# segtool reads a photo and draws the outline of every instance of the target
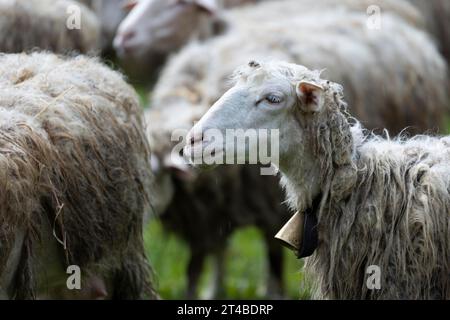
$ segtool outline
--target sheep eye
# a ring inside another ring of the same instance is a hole
[[[268,102],[272,104],[278,104],[282,102],[284,100],[280,97],[275,95],[269,95],[264,99]]]

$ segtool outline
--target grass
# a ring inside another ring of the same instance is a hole
[[[149,104],[149,91],[146,85],[135,85],[134,87],[139,96],[141,105],[145,107],[143,108],[147,108]]]
[[[267,268],[265,256],[263,238],[257,229],[249,228],[237,232],[231,237],[227,253],[225,283],[226,297],[232,299],[264,299],[264,291],[267,274]],[[185,274],[189,256],[189,251],[186,245],[174,236],[165,232],[159,221],[155,220],[150,223],[145,235],[145,242],[148,255],[155,272],[157,289],[163,299],[183,299],[187,281]],[[299,292],[300,285],[303,279],[302,262],[296,259],[293,253],[286,250],[284,257],[285,261],[284,280],[287,298],[296,299],[310,297],[309,289]],[[211,261],[207,260],[201,281],[201,292],[205,292],[208,286],[208,280],[212,276]]]

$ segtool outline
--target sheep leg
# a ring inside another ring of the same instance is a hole
[[[207,300],[220,299],[225,297],[224,277],[225,273],[225,248],[221,248],[213,254],[213,277],[210,288],[208,289]]]
[[[205,252],[199,252],[191,248],[191,255],[188,267],[188,285],[186,297],[191,300],[198,298],[198,285],[201,274],[203,267],[206,254]]]
[[[266,243],[268,250],[268,267],[269,274],[268,285],[266,289],[266,294],[267,298],[274,299],[282,299],[284,291],[283,288],[283,251],[281,246],[270,236],[266,236]]]

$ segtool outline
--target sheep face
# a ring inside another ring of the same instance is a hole
[[[119,26],[114,42],[114,46],[118,54],[121,58],[134,57],[141,57],[149,52],[168,53],[181,47],[190,39],[192,34],[198,29],[203,15],[213,13],[216,9],[216,0],[140,0],[132,10],[125,20]]]
[[[196,125],[187,136],[188,143],[184,151],[195,165],[215,164],[212,159],[221,161],[228,164],[228,158],[252,157],[251,153],[256,151],[258,160],[261,161],[258,148],[266,136],[260,134],[261,130],[278,131],[279,141],[270,140],[266,142],[271,151],[279,149],[279,166],[283,171],[283,165],[287,165],[293,161],[292,155],[300,155],[300,161],[314,162],[312,144],[309,139],[311,123],[323,113],[325,98],[324,81],[319,78],[319,74],[301,66],[284,63],[270,62],[264,65],[252,61],[249,65],[237,71],[236,83],[205,115]],[[228,136],[232,130],[246,132],[253,130],[257,132],[256,139],[248,139],[241,145],[230,144]],[[223,134],[224,139],[217,139],[217,133]]]

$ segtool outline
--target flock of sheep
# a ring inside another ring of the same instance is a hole
[[[0,299],[66,298],[97,299],[135,299],[158,298],[143,244],[143,229],[152,215],[158,217],[168,231],[175,232],[188,243],[191,253],[187,274],[188,279],[187,298],[198,298],[199,280],[205,258],[211,254],[216,270],[211,298],[223,297],[224,256],[228,239],[235,229],[254,224],[262,231],[266,244],[269,269],[267,297],[283,297],[282,248],[273,237],[295,212],[308,212],[315,217],[318,244],[306,266],[316,285],[316,297],[346,299],[450,299],[450,139],[427,136],[408,137],[414,134],[444,134],[450,109],[448,64],[450,60],[450,0],[83,0],[0,0],[0,208]],[[204,171],[189,165],[185,159],[192,149],[211,142],[191,131],[183,153],[175,157],[172,151],[178,142],[170,138],[175,130],[197,128],[280,128],[280,176],[262,176],[257,165],[227,165]],[[100,56],[114,56],[129,77],[153,82],[148,110],[144,111],[137,95],[124,76],[102,63]],[[254,108],[253,93],[269,90],[274,81],[279,81],[277,104],[263,99],[261,108]],[[83,270],[82,290],[68,290],[66,269],[74,264]],[[381,268],[381,288],[371,291],[366,284],[367,270],[372,264]],[[80,27],[70,27],[69,20],[80,14]],[[369,9],[380,9],[381,16],[371,16]]]

